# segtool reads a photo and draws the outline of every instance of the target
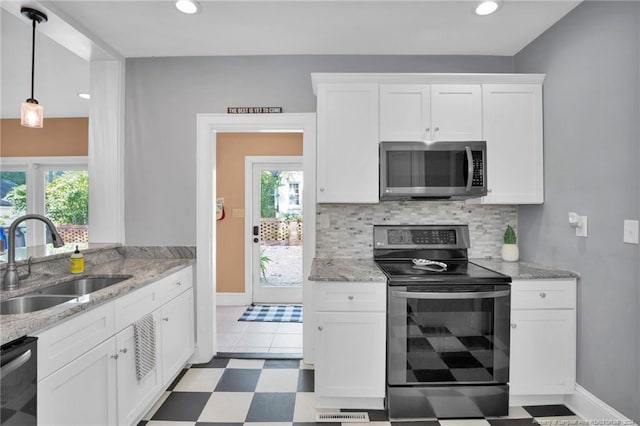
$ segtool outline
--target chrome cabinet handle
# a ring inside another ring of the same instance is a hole
[[[511,323],[511,327],[512,329],[516,329],[517,328],[517,324],[513,323]]]
[[[321,187],[319,188],[320,192],[324,192],[325,190],[325,188],[323,187]]]
[[[116,354],[112,355],[111,354],[111,358],[116,360],[120,357]]]
[[[540,292],[542,293],[539,293],[540,298],[544,298],[542,299],[546,298],[546,293],[544,292]]]
[[[167,317],[163,317],[162,320],[166,322],[170,321],[169,320],[169,318]]]
[[[318,331],[323,331],[323,326],[318,326],[317,329],[318,327]]]
[[[181,283],[183,282],[179,281],[175,283],[176,286],[180,286],[183,284]]]
[[[128,348],[124,348],[120,350],[121,353],[126,354],[128,350],[126,349]]]
[[[349,295],[348,298],[349,301],[354,300],[354,296],[353,295]]]
[[[436,128],[433,130],[438,131],[440,130],[439,127],[434,127]]]

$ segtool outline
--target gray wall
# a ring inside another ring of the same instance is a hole
[[[125,220],[127,245],[194,245],[196,238],[195,212],[196,198],[196,113],[225,113],[228,106],[282,106],[286,113],[315,111],[316,99],[312,92],[310,72],[513,72],[513,61],[511,57],[404,56],[260,56],[256,57],[205,57],[128,59],[126,65],[126,144],[125,151],[126,207]]]
[[[515,72],[547,74],[544,84],[544,122],[545,204],[538,206],[521,206],[518,213],[522,259],[551,264],[580,272],[582,276],[578,285],[578,341],[577,378],[580,385],[636,422],[640,421],[640,301],[639,246],[622,243],[623,219],[638,219],[640,211],[640,133],[639,128],[640,104],[640,4],[636,2],[588,2],[582,4],[514,57]],[[589,238],[579,238],[568,224],[567,214],[570,210],[588,216]]]

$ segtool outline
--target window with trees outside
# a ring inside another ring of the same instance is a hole
[[[86,157],[22,157],[18,158],[1,158],[0,178],[2,183],[2,191],[0,199],[0,227],[7,240],[9,227],[15,218],[27,213],[35,213],[44,215],[51,219],[66,244],[87,243],[89,217],[88,204],[89,184]],[[26,221],[20,225],[16,234],[16,247],[41,245],[51,243],[51,237],[45,226],[40,221]]]

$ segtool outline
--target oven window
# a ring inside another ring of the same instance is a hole
[[[468,163],[465,151],[387,151],[387,186],[400,188],[421,187],[465,187],[468,176]]]
[[[406,383],[478,382],[495,383],[495,368],[508,368],[508,336],[506,342],[496,331],[496,303],[501,303],[492,298],[452,300],[445,299],[431,300],[408,298],[406,304]]]

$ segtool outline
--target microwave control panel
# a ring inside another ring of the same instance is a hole
[[[482,151],[472,151],[474,171],[472,179],[472,187],[484,187],[484,160]]]

